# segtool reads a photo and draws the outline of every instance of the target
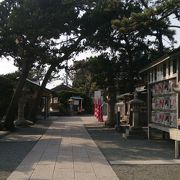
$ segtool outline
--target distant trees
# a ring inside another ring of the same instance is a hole
[[[79,61],[74,62],[73,68],[70,71],[72,83],[72,87],[78,91],[83,93],[90,97],[93,95],[95,90],[99,87],[95,81],[94,80],[93,73],[92,75],[92,70],[90,66],[90,59]]]

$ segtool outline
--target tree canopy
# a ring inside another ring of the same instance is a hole
[[[8,128],[13,125],[13,110],[15,105],[16,105],[26,79],[32,67],[36,65],[36,63],[41,64],[51,64],[55,61],[57,67],[57,59],[64,55],[64,45],[61,44],[61,49],[58,48],[60,44],[55,40],[60,38],[60,36],[65,35],[78,35],[76,31],[78,30],[77,25],[78,20],[79,22],[79,15],[81,7],[84,9],[82,5],[81,1],[70,1],[66,0],[62,1],[56,0],[37,0],[39,1],[31,0],[17,0],[13,1],[9,0],[6,0],[0,3],[0,12],[3,16],[0,20],[0,43],[1,55],[7,56],[8,55],[13,57],[17,65],[21,71],[21,75],[15,92],[12,99],[11,104],[8,109],[5,121],[5,126]],[[73,42],[70,39],[69,42]],[[69,43],[65,42],[67,43],[69,47]]]
[[[102,54],[100,56],[89,59],[88,70],[89,74],[84,78],[93,78],[88,81],[93,82],[106,89],[113,102],[109,99],[111,105],[116,102],[113,93],[117,91],[116,87],[121,88],[120,92],[127,91],[133,91],[135,83],[138,78],[138,70],[144,65],[150,62],[151,59],[160,56],[169,50],[164,44],[163,38],[166,37],[173,44],[174,40],[173,37],[175,33],[170,27],[180,28],[178,25],[173,25],[169,18],[171,14],[179,21],[180,5],[179,0],[103,0],[12,0],[5,0],[0,3],[0,56],[12,56],[21,73],[17,87],[12,99],[11,104],[8,109],[5,122],[7,128],[13,125],[13,108],[17,103],[24,85],[25,80],[28,76],[30,71],[34,68],[44,67],[48,64],[50,67],[44,76],[42,85],[44,86],[49,78],[51,73],[63,67],[63,61],[71,57],[75,54],[83,50],[92,49]],[[122,82],[126,82],[126,90],[121,86]],[[85,61],[84,65],[87,65]]]
[[[85,22],[82,26],[82,32],[87,35],[85,45],[90,47],[101,53],[101,56],[94,58],[89,58],[89,63],[93,59],[94,63],[98,58],[97,63],[91,71],[93,75],[97,74],[95,81],[98,85],[102,84],[106,87],[107,93],[111,91],[111,95],[109,97],[114,98],[112,94],[118,91],[121,93],[134,91],[134,87],[138,80],[139,76],[138,71],[144,66],[151,62],[152,60],[157,58],[168,52],[170,48],[173,48],[174,38],[175,31],[170,29],[170,27],[178,27],[171,24],[169,17],[170,15],[174,14],[177,19],[179,19],[179,0],[152,1],[148,0],[115,0],[111,1],[105,0],[107,1],[97,1],[95,7],[86,13],[82,19]],[[164,44],[164,40],[165,36],[169,40],[173,47],[166,47]],[[112,93],[112,86],[113,82],[115,87]],[[98,63],[101,64],[99,69]],[[89,66],[85,68],[89,70]],[[110,81],[106,81],[109,77]]]

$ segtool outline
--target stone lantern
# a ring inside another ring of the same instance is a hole
[[[172,90],[177,93],[180,93],[180,82],[176,83],[178,84],[174,83],[172,85]]]
[[[132,122],[132,126],[136,128],[136,127],[140,127],[139,115],[140,113],[140,106],[145,102],[143,101],[139,99],[138,100],[138,96],[137,92],[135,92],[134,97],[135,98],[130,101],[129,100],[129,104],[133,105],[132,106],[133,118]]]
[[[24,114],[24,109],[27,101],[28,101],[30,94],[30,92],[28,88],[23,88],[23,90],[20,98],[18,102],[18,117],[16,121],[15,120],[15,125],[18,126],[34,125],[33,124],[33,122],[26,120],[25,121]]]
[[[72,116],[73,114],[73,99],[71,97],[68,101],[69,102],[70,112]]]

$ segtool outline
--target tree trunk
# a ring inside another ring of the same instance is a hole
[[[55,67],[54,65],[51,65],[46,74],[44,78],[40,88],[39,89],[36,93],[34,100],[31,107],[30,112],[28,116],[28,118],[34,122],[35,122],[35,116],[37,115],[38,111],[38,106],[40,103],[43,91],[43,90],[46,86],[49,79]]]
[[[19,100],[18,105],[18,118],[16,122],[15,120],[15,124],[19,125],[24,124],[25,124],[24,112],[24,108],[26,103],[26,99],[23,95]]]
[[[70,54],[76,50],[77,46],[81,40],[82,38],[80,37],[71,47],[68,51],[69,52],[65,52],[64,51],[65,55],[59,59],[59,61],[51,65],[46,74],[44,79],[43,80],[42,84],[38,92],[37,92],[31,108],[30,112],[28,116],[28,118],[34,122],[35,121],[35,117],[37,113],[38,106],[40,103],[41,98],[43,89],[44,89],[51,75],[51,74],[55,68],[57,66],[63,62],[64,60],[69,58]]]
[[[163,42],[162,33],[159,29],[159,31],[157,31],[157,38],[159,43],[158,46],[159,55],[163,55],[164,51],[164,47]]]
[[[128,84],[128,88],[127,88],[129,92],[133,92],[134,90],[134,73],[133,58],[133,54],[131,49],[132,49],[131,45],[127,36],[125,34],[124,39],[125,37],[126,46],[125,46],[128,57],[129,62],[128,67],[128,80],[129,80]]]
[[[115,116],[115,108],[116,98],[116,94],[115,87],[112,86],[108,88],[108,98],[107,102],[108,104],[107,121],[106,120],[105,125],[110,127],[114,127],[116,123]]]
[[[21,93],[29,73],[30,67],[30,60],[28,60],[24,66],[22,70],[22,73],[18,82],[12,98],[7,111],[4,122],[4,127],[8,130],[13,130],[14,126],[15,115],[18,102],[20,97],[21,97]]]

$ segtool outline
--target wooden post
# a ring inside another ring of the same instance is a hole
[[[180,103],[179,105],[180,101],[180,94],[178,93],[176,98],[178,99],[176,99],[177,105],[177,130],[179,125],[178,119],[180,118],[180,108],[179,110],[180,106]],[[178,83],[180,80],[180,64],[179,60],[176,60],[177,63],[176,68],[177,68],[176,71],[177,75],[176,82]],[[177,141],[175,141],[175,158],[178,158],[179,156],[179,142]]]
[[[176,160],[179,156],[179,143],[176,139],[175,141],[175,158]]]
[[[148,124],[148,139],[152,138],[151,137],[150,132],[150,126]]]
[[[151,99],[150,92],[150,86],[148,83],[147,87],[148,95],[147,94],[147,99],[148,105],[147,103],[148,109],[148,139],[150,139],[150,126],[149,126],[151,119],[151,111],[150,113],[151,109],[151,102],[150,97]],[[148,73],[148,78],[150,78],[149,75]]]
[[[45,97],[45,119],[47,119],[48,115],[48,99],[49,98]]]

